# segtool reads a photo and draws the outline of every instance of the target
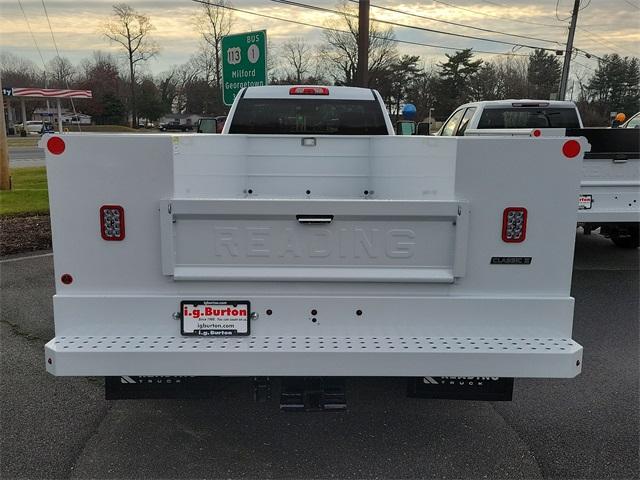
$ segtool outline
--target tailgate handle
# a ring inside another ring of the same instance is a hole
[[[329,224],[332,222],[334,215],[296,215],[297,221],[301,224],[313,225],[314,224]]]

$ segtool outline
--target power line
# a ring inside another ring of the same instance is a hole
[[[633,7],[640,10],[640,6],[637,5],[628,0],[623,0],[624,2]]]
[[[555,16],[558,21],[563,22],[564,22],[570,18],[571,18],[571,15],[561,19],[559,16],[558,10],[559,6],[560,0],[556,0],[555,11]]]
[[[496,6],[503,8],[508,8],[508,7],[502,4],[488,0],[481,0],[485,3]]]
[[[562,43],[558,41],[523,35],[505,32],[473,26],[449,21],[421,15],[415,13],[402,11],[388,7],[372,4],[371,5],[372,7],[387,11],[423,19],[442,23],[491,33],[527,39],[562,45]],[[349,0],[353,3],[357,3],[357,0]]]
[[[371,18],[371,21],[403,28],[407,28],[434,33],[459,37],[495,43],[517,47],[524,47],[534,49],[540,49],[555,52],[556,49],[506,41],[494,39],[489,39],[470,35],[453,33],[424,27],[420,27],[404,24],[397,22],[386,20]],[[323,7],[316,6],[290,0],[270,0],[273,2],[318,11],[357,18],[357,15],[352,13],[339,11]]]
[[[44,12],[47,20],[51,35],[52,39],[58,58],[60,58],[60,55],[56,40],[53,31],[48,12],[45,5],[44,0],[41,0]]]
[[[25,11],[22,4],[21,0],[18,0],[18,3],[28,26],[28,29],[30,33],[40,58],[43,65],[43,69],[46,76],[46,64],[44,60],[43,56],[38,44]]]
[[[62,65],[62,60],[54,34],[48,13],[45,4],[44,0],[41,0],[42,5],[48,24],[53,42],[60,65]],[[79,118],[76,111],[75,104],[73,98],[69,98],[72,108],[74,116],[77,120],[78,131],[81,131],[80,122]],[[70,89],[70,85],[68,80],[65,76],[64,80],[68,90]],[[60,126],[59,124],[60,133],[62,133],[62,129],[61,120],[59,120]],[[58,103],[60,101],[58,98]],[[59,109],[59,103],[58,104]]]
[[[232,6],[214,3],[204,0],[190,0],[196,3],[213,6],[251,15],[295,24],[334,32],[351,34],[352,32],[344,30],[312,24],[308,23],[272,15],[259,13],[252,11],[240,9]],[[395,38],[384,38],[385,39],[392,42],[427,47],[455,51],[462,50],[460,48],[403,40]],[[496,52],[472,49],[474,53],[479,53],[495,55],[528,57],[528,54],[522,54],[511,52]],[[372,38],[383,39],[384,37],[372,36]]]
[[[589,34],[588,36],[591,37],[591,40],[615,52],[616,48],[629,53],[634,56],[637,54],[619,46],[614,45],[605,40],[605,39],[594,32],[580,26],[577,26],[578,29]],[[602,39],[600,41],[595,38]]]
[[[516,19],[495,15],[484,12],[478,11],[456,5],[440,0],[432,0],[436,3],[439,3],[453,8],[465,11],[471,13],[495,18],[508,21],[526,24],[556,28],[566,28],[565,26],[559,25],[549,24]]]
[[[577,60],[573,60],[573,63],[589,70],[593,72],[597,71],[593,68],[576,61]]]

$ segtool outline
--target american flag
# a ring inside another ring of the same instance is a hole
[[[15,86],[12,90],[12,95],[19,97],[34,97],[57,98],[92,98],[92,94],[91,90],[54,89],[21,87],[17,88]]]

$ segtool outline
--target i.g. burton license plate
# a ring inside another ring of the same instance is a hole
[[[592,195],[579,195],[578,207],[580,210],[585,209],[591,209],[592,203]]]
[[[181,301],[181,334],[188,336],[244,336],[249,335],[250,329],[249,321],[250,313],[250,301],[212,300]]]

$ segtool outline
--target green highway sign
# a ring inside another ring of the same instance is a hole
[[[242,87],[267,85],[266,30],[238,34],[229,35],[222,38],[221,46],[222,52],[222,78],[223,100],[225,105],[231,105],[236,95]]]

